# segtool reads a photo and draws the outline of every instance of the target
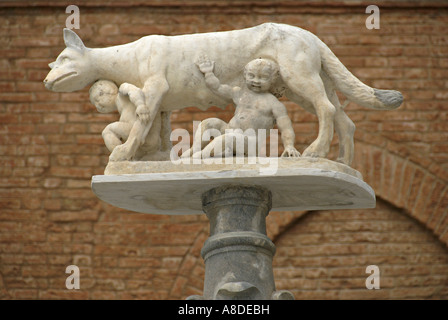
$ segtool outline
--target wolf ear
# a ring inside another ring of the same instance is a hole
[[[66,47],[69,47],[80,51],[84,51],[86,47],[85,46],[79,36],[73,31],[67,28],[64,28],[63,33],[64,40]]]

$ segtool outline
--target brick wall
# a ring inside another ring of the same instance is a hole
[[[193,1],[179,5],[178,1],[149,1],[143,6],[136,6],[137,1],[78,2],[81,12],[81,29],[77,32],[89,47],[101,47],[128,42],[153,33],[170,35],[197,32],[237,29],[269,21],[296,25],[311,31],[325,41],[347,67],[365,83],[375,87],[401,90],[406,101],[398,110],[385,112],[365,109],[351,103],[346,110],[357,126],[354,166],[374,189],[379,200],[376,210],[305,213],[301,212],[273,213],[268,218],[269,235],[276,241],[275,271],[278,289],[291,289],[298,298],[325,298],[344,299],[367,298],[447,298],[448,245],[448,107],[448,7],[442,2],[404,1],[379,3],[381,11],[381,30],[365,29],[365,7],[371,3],[310,1],[305,3],[262,1]],[[0,298],[5,299],[180,299],[202,291],[203,263],[199,253],[208,233],[208,224],[204,216],[182,216],[148,215],[126,212],[98,201],[90,189],[90,176],[103,173],[108,154],[101,137],[102,128],[117,118],[117,114],[99,114],[88,100],[88,88],[76,93],[54,93],[45,90],[41,82],[49,70],[48,65],[63,48],[62,29],[65,25],[65,3],[50,1],[3,1],[0,6]],[[283,99],[294,122],[297,148],[301,151],[314,140],[317,130],[316,117]],[[172,114],[173,128],[192,128],[192,121],[214,116],[230,119],[233,109],[200,111],[195,107]],[[365,290],[365,266],[376,263],[382,272],[381,290]],[[81,289],[70,291],[65,288],[65,267],[71,264],[79,265],[81,273]],[[335,159],[335,149],[329,156]]]
[[[276,241],[277,249],[275,261],[275,274],[277,286],[292,291],[297,299],[419,299],[423,298],[448,299],[448,260],[446,246],[437,241],[433,234],[418,223],[408,217],[406,213],[379,200],[375,209],[366,210],[311,212],[298,220],[285,232],[280,235]],[[378,266],[380,273],[380,290],[366,289],[366,269],[370,265]]]

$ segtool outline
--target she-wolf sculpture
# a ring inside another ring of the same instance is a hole
[[[335,91],[341,91],[351,101],[368,108],[387,110],[398,108],[404,99],[399,91],[375,89],[364,84],[351,73],[319,38],[307,31],[297,27],[283,24],[267,23],[255,27],[240,30],[173,36],[151,35],[127,44],[103,48],[87,48],[76,34],[67,28],[63,31],[66,47],[50,66],[51,70],[44,81],[46,88],[58,92],[70,92],[79,90],[100,79],[113,81],[119,86],[124,83],[129,83],[141,89],[144,95],[144,103],[136,107],[138,126],[144,130],[134,130],[125,143],[116,147],[110,157],[111,161],[127,160],[132,159],[140,145],[143,144],[157,114],[194,106],[204,110],[211,106],[226,107],[231,101],[218,96],[208,89],[203,76],[196,66],[196,60],[205,54],[220,67],[215,70],[216,76],[224,83],[237,86],[244,85],[241,73],[247,63],[257,58],[271,59],[279,65],[280,76],[272,89],[272,93],[284,93],[286,97],[318,117],[319,129],[317,138],[301,155],[311,157],[327,157],[335,129],[339,137],[339,161],[349,165],[352,161],[354,150],[353,138],[355,126],[345,113]]]

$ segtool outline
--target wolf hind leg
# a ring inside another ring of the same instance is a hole
[[[335,118],[335,130],[338,136],[339,140],[339,153],[338,157],[336,161],[343,163],[350,166],[353,160],[354,154],[354,138],[355,126],[351,119],[347,115],[344,111],[344,106],[346,105],[342,106],[337,95],[334,84],[328,76],[323,72],[321,72],[321,77],[324,83],[326,90],[327,95],[329,99],[336,109]]]
[[[339,138],[339,153],[337,161],[350,166],[353,160],[354,154],[354,138],[355,126],[353,122],[347,115],[344,111],[342,107],[338,107],[340,108],[336,108],[335,121],[335,127],[337,134]]]
[[[317,115],[319,123],[319,131],[318,136],[312,144],[306,148],[302,155],[305,157],[326,157],[330,149],[330,144],[332,140],[334,131],[334,121],[336,110],[335,106],[331,103],[327,96],[324,84],[317,71],[310,68],[304,70],[303,66],[298,72],[291,68],[281,71],[283,79],[291,92],[288,96],[292,98],[295,103],[294,97],[298,98],[297,100],[306,101],[305,109]]]

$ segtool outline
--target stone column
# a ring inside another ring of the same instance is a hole
[[[210,236],[205,243],[201,253],[205,263],[205,276],[203,297],[194,296],[189,299],[211,299],[215,300],[228,299],[242,299],[246,300],[259,299],[293,299],[292,294],[286,291],[276,292],[272,267],[272,262],[276,247],[266,234],[266,218],[272,206],[272,197],[270,191],[262,187],[238,185],[224,185],[205,192],[202,196],[203,209],[210,221]]]

